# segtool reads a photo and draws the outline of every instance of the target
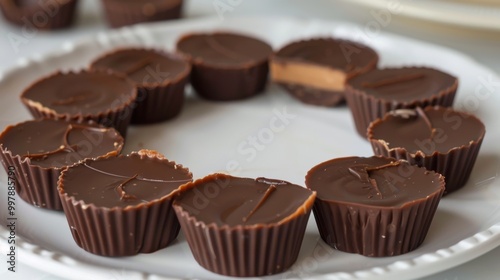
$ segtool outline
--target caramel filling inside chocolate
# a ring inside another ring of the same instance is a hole
[[[272,80],[278,83],[287,83],[311,87],[323,90],[336,91],[343,91],[346,79],[346,74],[342,70],[317,65],[300,62],[290,62],[285,63],[273,62],[270,65]]]

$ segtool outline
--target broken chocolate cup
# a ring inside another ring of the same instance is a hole
[[[99,71],[58,72],[38,80],[23,91],[21,99],[34,118],[49,118],[84,123],[90,121],[109,127],[115,127],[124,138],[132,116],[132,112],[137,95],[137,88],[130,80],[123,76],[109,72]]]
[[[154,151],[142,150],[125,156],[94,160],[88,160],[63,171],[58,182],[58,190],[71,232],[77,245],[91,253],[103,256],[129,256],[141,253],[150,253],[166,247],[174,241],[179,231],[179,223],[171,206],[173,199],[179,190],[179,186],[192,180],[192,175],[187,168],[168,160]]]
[[[184,102],[184,90],[189,77],[191,68],[189,64],[180,57],[160,51],[149,49],[128,48],[130,49],[120,49],[106,54],[98,58],[91,63],[91,69],[96,70],[107,70],[119,73],[128,77],[138,86],[138,95],[132,117],[131,123],[136,124],[148,124],[168,120],[174,118],[181,112]]]
[[[444,175],[446,183],[446,194],[457,190],[464,186],[470,176],[486,132],[484,124],[476,117],[468,113],[456,111],[450,108],[431,106],[424,109],[419,108],[413,109],[402,109],[393,111],[385,115],[382,119],[378,119],[371,123],[368,129],[368,138],[376,155],[388,156],[399,159],[404,159],[412,163]]]
[[[263,91],[267,82],[269,68],[268,63],[269,58],[272,54],[272,49],[270,45],[258,39],[244,35],[229,33],[217,32],[215,33],[195,33],[185,35],[178,40],[177,45],[177,51],[183,55],[192,64],[191,83],[198,95],[209,100],[221,101],[238,100],[251,97]]]
[[[304,103],[321,106],[334,106],[344,102],[345,83],[349,79],[375,68],[378,62],[378,55],[374,50],[362,44],[346,40],[329,38],[315,38],[290,43],[276,52],[272,58],[270,64],[272,80],[286,89],[290,94]]]
[[[254,277],[274,274],[282,272],[289,268],[296,260],[300,249],[309,216],[316,194],[302,187],[284,181],[262,178],[255,179],[234,177],[222,174],[213,174],[182,186],[180,194],[173,206],[180,221],[181,227],[196,261],[207,270],[224,275],[242,277]]]
[[[91,124],[69,123],[61,120],[41,119],[25,122],[7,127],[0,135],[0,154],[5,170],[9,173],[9,167],[13,167],[15,171],[16,187],[17,194],[28,203],[37,207],[53,210],[63,210],[57,191],[57,181],[62,170],[88,158],[94,158],[115,156],[119,154],[124,144],[124,140],[115,129]]]
[[[314,214],[321,238],[332,247],[341,251],[372,257],[394,256],[406,253],[416,249],[424,240],[430,226],[439,202],[444,192],[445,184],[443,176],[437,173],[412,165],[407,162],[383,157],[345,157],[324,162],[314,167],[306,174],[306,187],[317,192],[317,198],[313,208]]]
[[[347,103],[350,108],[357,131],[362,137],[366,137],[367,129],[369,124],[376,119],[384,116],[387,112],[398,109],[432,106],[437,105],[447,107],[452,106],[458,85],[458,79],[450,74],[432,68],[424,67],[403,67],[401,68],[392,68],[376,69],[360,75],[348,81],[346,88],[346,97]]]

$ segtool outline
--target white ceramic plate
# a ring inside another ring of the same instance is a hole
[[[77,69],[85,66],[93,58],[110,49],[126,45],[139,45],[172,49],[177,38],[185,32],[220,29],[242,32],[263,38],[276,47],[295,39],[316,36],[336,36],[360,41],[372,46],[380,53],[382,65],[429,65],[448,71],[461,79],[455,107],[475,113],[484,120],[488,129],[479,158],[469,182],[463,189],[444,198],[440,205],[427,238],[420,248],[403,256],[383,258],[369,258],[332,250],[321,241],[312,217],[309,223],[298,261],[288,272],[268,278],[275,279],[294,277],[329,279],[406,279],[428,275],[465,262],[489,251],[500,243],[500,185],[496,178],[499,167],[500,152],[495,142],[500,136],[498,125],[500,97],[499,80],[493,72],[454,50],[384,33],[370,38],[363,34],[362,28],[342,23],[288,19],[245,18],[228,20],[210,19],[140,26],[101,34],[80,42],[66,44],[52,53],[34,58],[21,60],[16,68],[0,76],[0,126],[4,127],[31,118],[18,99],[19,93],[32,81],[57,69]],[[331,158],[354,155],[367,156],[372,154],[370,145],[355,133],[350,113],[346,107],[325,108],[303,105],[275,86],[270,85],[265,93],[249,100],[223,103],[208,102],[189,95],[182,114],[175,120],[155,125],[130,127],[125,151],[147,148],[159,150],[168,157],[190,168],[197,178],[216,171],[227,171],[227,165],[239,165],[239,170],[231,173],[238,176],[279,178],[303,185],[305,173],[313,166]],[[195,262],[182,235],[172,246],[154,253],[122,258],[105,258],[92,255],[82,250],[74,244],[63,213],[38,209],[18,200],[16,209],[18,261],[66,278],[95,279],[157,279],[161,277],[217,279],[221,277],[206,271]],[[1,225],[6,224],[6,173],[0,173],[0,213]],[[1,255],[6,255],[8,231],[0,226]],[[269,121],[279,117],[281,128],[273,131]],[[249,137],[257,137],[258,145],[250,144]]]
[[[391,10],[400,15],[437,22],[483,29],[496,30],[500,30],[500,1],[490,0],[349,0],[347,1],[357,3],[383,11],[389,11],[388,7],[394,7],[399,4],[398,10]]]

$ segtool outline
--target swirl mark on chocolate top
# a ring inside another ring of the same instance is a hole
[[[353,175],[357,177],[361,182],[364,182],[369,184],[373,187],[376,192],[376,196],[382,199],[384,198],[382,190],[379,187],[376,180],[370,177],[370,172],[385,169],[383,168],[399,166],[400,162],[396,161],[378,166],[371,166],[364,164],[355,165],[348,167],[349,172]],[[372,196],[368,197],[372,199]]]
[[[58,149],[46,152],[39,153],[33,154],[29,154],[29,153],[22,156],[23,157],[25,157],[36,160],[37,159],[44,159],[48,157],[50,155],[56,154],[60,152],[76,152],[78,148],[78,145],[70,145],[68,141],[68,137],[69,133],[78,125],[70,124],[69,124],[63,136],[62,142],[63,142],[59,147]]]
[[[425,112],[421,107],[417,107],[414,109],[400,109],[392,111],[389,113],[393,116],[398,117],[405,119],[420,117],[424,122],[430,133],[429,137],[428,139],[432,140],[435,136],[437,132],[437,129],[433,127],[432,123],[430,119]]]
[[[264,194],[260,201],[258,203],[250,212],[246,217],[243,217],[243,222],[245,222],[254,214],[256,210],[262,206],[272,193],[276,190],[276,186],[273,184],[271,184],[267,189]]]
[[[85,100],[89,99],[92,94],[87,92],[86,92],[71,96],[61,100],[56,100],[51,103],[51,105],[62,106],[70,105],[73,104],[78,103]]]
[[[129,194],[127,194],[124,188],[126,184],[130,183],[132,181],[137,178],[138,174],[135,174],[135,175],[127,179],[118,185],[115,189],[117,192],[120,198],[120,200],[136,200],[137,198],[136,196]]]
[[[373,156],[368,158],[358,157],[350,157],[333,159],[322,163],[311,169],[306,176],[306,185],[310,189],[318,192],[318,199],[326,201],[334,201],[351,204],[390,207],[402,207],[412,202],[423,198],[444,188],[444,182],[440,176],[435,173],[416,166],[411,165],[406,161],[397,161],[391,158]],[[366,178],[375,179],[379,190],[384,196],[375,195],[376,190]],[[355,171],[361,171],[361,174],[352,174],[349,168]],[[351,168],[356,166],[363,167],[367,168]],[[362,182],[360,178],[365,178]]]
[[[155,179],[140,177],[137,175],[135,178],[135,179],[143,181],[153,182],[166,183],[179,183],[190,182],[191,180],[192,179],[174,180],[167,180]],[[110,176],[121,178],[131,178],[129,177],[107,172],[101,170],[93,167],[87,164],[84,164],[84,166],[94,171]]]
[[[284,185],[291,184],[288,182],[283,180],[267,179],[269,178],[259,177],[254,180],[259,183],[263,183],[271,185]]]
[[[366,88],[379,88],[385,86],[411,81],[423,78],[425,77],[425,74],[419,73],[414,73],[416,74],[411,74],[403,75],[387,79],[383,79],[375,82],[366,82],[362,83],[362,86]]]
[[[435,134],[436,134],[436,130],[433,126],[429,118],[421,107],[416,107],[415,111],[418,113],[418,114],[424,121],[430,131],[430,134],[429,139],[433,139]]]
[[[349,172],[353,175],[357,177],[361,182],[365,182],[369,184],[374,188],[376,196],[380,198],[381,199],[383,199],[382,191],[379,188],[377,183],[375,179],[369,177],[368,165],[353,165],[355,166],[348,167]]]

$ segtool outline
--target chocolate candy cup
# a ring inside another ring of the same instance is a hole
[[[147,49],[119,49],[104,55],[98,58],[91,63],[91,70],[107,70],[117,72],[130,78],[138,87],[138,95],[132,117],[131,123],[142,124],[154,123],[171,119],[175,117],[181,112],[184,102],[184,91],[189,75],[191,69],[190,65],[181,58],[170,54],[159,51]]]
[[[37,207],[54,210],[62,210],[62,205],[56,190],[58,177],[63,169],[73,165],[87,158],[94,158],[115,156],[119,154],[124,144],[124,140],[115,129],[94,125],[86,124],[69,123],[59,120],[42,119],[24,122],[7,128],[0,134],[0,146],[2,162],[6,171],[12,165],[15,169],[17,183],[16,188],[17,194],[28,203]]]
[[[366,137],[366,131],[370,123],[376,119],[384,116],[387,112],[398,109],[421,107],[436,105],[447,107],[452,106],[458,85],[457,78],[436,69],[425,67],[404,67],[400,68],[389,68],[373,70],[349,80],[346,86],[346,99],[351,111],[357,131],[362,137]]]
[[[73,23],[74,15],[78,1],[79,0],[43,0],[39,1],[31,0],[2,0],[0,3],[0,8],[6,20],[16,25],[25,27],[31,30],[53,30],[62,29],[68,27]]]
[[[175,201],[173,206],[179,219],[183,233],[197,262],[206,269],[219,274],[241,277],[251,277],[275,274],[285,271],[296,261],[300,248],[311,209],[315,198],[315,193],[296,185],[287,182],[262,178],[254,179],[234,177],[222,174],[213,174],[204,178],[182,186],[180,195]]]
[[[321,237],[326,243],[338,250],[373,257],[395,256],[409,252],[421,245],[425,238],[444,190],[445,186],[444,178],[440,174],[412,165],[405,161],[397,161],[393,159],[378,157],[365,158],[355,157],[339,158],[324,162],[312,168],[306,176],[306,187],[317,192],[317,197],[313,210]]]
[[[179,223],[174,212],[171,207],[172,202],[178,191],[179,186],[192,180],[192,175],[189,170],[167,159],[155,152],[146,150],[142,150],[129,155],[97,160],[89,160],[63,171],[58,182],[58,190],[71,232],[77,245],[91,253],[104,256],[128,256],[140,253],[150,253],[166,247],[177,237],[179,230]]]
[[[220,101],[237,100],[251,97],[264,90],[266,84],[268,73],[268,60],[272,53],[272,48],[266,43],[258,39],[238,34],[218,32],[219,33],[193,34],[189,34],[180,38],[177,43],[177,51],[186,57],[192,65],[191,84],[199,95],[206,99]]]
[[[102,2],[105,12],[107,20],[110,26],[115,28],[139,23],[146,22],[153,22],[180,18],[182,10],[183,0],[143,0],[139,1],[135,0],[102,0]]]
[[[137,88],[130,80],[123,76],[101,71],[82,71],[64,73],[58,72],[40,79],[25,89],[21,96],[21,100],[35,118],[43,118],[58,119],[76,122],[84,122],[93,121],[102,125],[115,128],[125,137],[132,115],[132,111],[137,95]]]
[[[459,189],[468,181],[485,135],[485,126],[479,119],[472,115],[464,112],[459,112],[449,108],[431,106],[424,109],[403,109],[394,111],[387,114],[382,119],[378,119],[371,123],[368,129],[368,138],[376,155],[388,156],[399,159],[404,159],[414,164],[442,174],[446,181],[446,194]]]
[[[378,55],[374,50],[362,44],[346,40],[330,38],[314,38],[290,43],[278,50],[271,59],[271,74],[273,81],[284,87],[290,94],[304,103],[319,106],[336,106],[344,101],[345,82],[351,78],[375,68],[378,62]]]

